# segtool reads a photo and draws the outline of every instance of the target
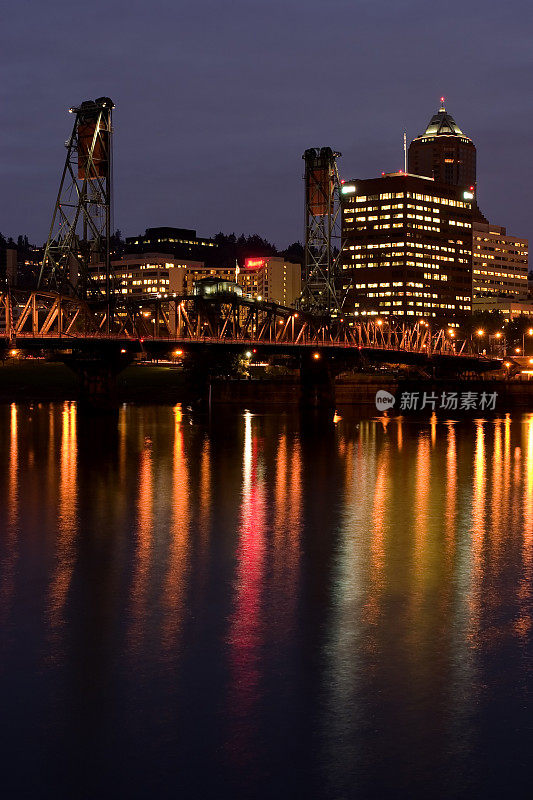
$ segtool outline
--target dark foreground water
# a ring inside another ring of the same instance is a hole
[[[209,424],[171,407],[122,408],[118,420],[84,419],[73,404],[0,406],[0,794],[7,798],[298,798],[529,797],[533,735],[532,671],[533,519],[533,417],[443,422],[337,420],[336,424],[303,423],[299,416],[219,414]]]

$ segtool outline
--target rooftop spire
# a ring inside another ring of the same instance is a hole
[[[441,96],[440,101],[439,113],[442,112],[446,112],[445,105],[445,97],[443,96]]]

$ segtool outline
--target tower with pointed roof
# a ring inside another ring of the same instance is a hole
[[[434,178],[438,182],[461,187],[476,187],[476,148],[472,140],[463,133],[453,118],[446,110],[443,97],[438,112],[431,119],[424,133],[416,137],[409,146],[408,159],[408,173]]]

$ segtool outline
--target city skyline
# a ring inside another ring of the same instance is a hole
[[[478,149],[478,196],[480,207],[489,219],[522,238],[533,234],[527,206],[527,135],[529,111],[523,102],[530,56],[524,21],[532,9],[516,0],[503,11],[494,4],[472,3],[458,16],[464,25],[457,30],[451,22],[459,3],[432,11],[432,37],[420,36],[428,17],[420,1],[401,5],[333,2],[325,8],[313,0],[309,3],[270,4],[266,12],[256,2],[239,2],[225,13],[213,2],[201,2],[192,9],[157,1],[149,14],[140,3],[131,3],[127,17],[116,6],[106,17],[106,31],[99,29],[95,48],[79,55],[80,14],[61,1],[51,5],[54,25],[40,26],[40,16],[48,12],[35,7],[29,27],[24,8],[9,10],[10,38],[3,51],[8,78],[0,111],[4,136],[0,162],[5,197],[0,229],[5,236],[25,233],[39,245],[46,237],[64,158],[63,143],[69,132],[68,107],[106,93],[115,101],[115,188],[114,225],[128,235],[155,224],[193,227],[206,237],[219,232],[257,232],[282,247],[303,236],[303,150],[311,146],[332,146],[344,153],[339,163],[343,178],[368,178],[403,167],[403,130],[410,141],[424,130],[444,94],[447,108]],[[496,35],[501,51],[497,64],[485,47],[486,37]],[[95,23],[104,5],[98,1],[91,6]]]

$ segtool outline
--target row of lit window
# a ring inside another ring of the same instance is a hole
[[[528,278],[527,271],[525,274],[498,272],[484,270],[474,269],[473,271],[474,275],[483,275],[492,276],[500,278],[508,277],[517,280],[527,280]]]

